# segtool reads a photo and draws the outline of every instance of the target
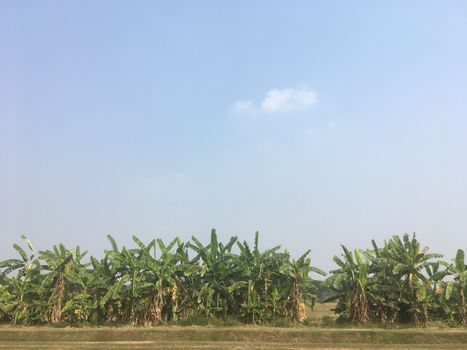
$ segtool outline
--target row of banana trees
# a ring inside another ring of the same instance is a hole
[[[109,234],[110,248],[100,260],[94,257],[84,260],[86,252],[82,252],[79,247],[68,249],[60,243],[51,250],[39,251],[37,255],[30,240],[23,236],[24,246],[13,245],[20,257],[0,262],[0,321],[15,324],[55,324],[60,323],[83,324],[100,324],[112,322],[123,324],[151,326],[198,316],[217,318],[234,317],[247,323],[258,324],[285,317],[301,323],[304,319],[307,306],[312,307],[316,300],[316,286],[310,275],[311,271],[324,276],[324,272],[310,265],[309,250],[295,261],[287,251],[281,251],[279,246],[261,251],[258,246],[258,233],[256,233],[253,247],[232,237],[227,243],[219,242],[216,232],[212,229],[210,241],[206,246],[193,236],[190,242],[183,242],[177,238],[168,243],[156,238],[147,244],[134,236],[135,248],[119,247]]]
[[[464,251],[459,249],[453,262],[449,263],[440,260],[442,255],[428,252],[428,248],[422,248],[415,235],[411,236],[406,234],[401,237],[394,236],[379,247],[373,239],[371,249],[349,251],[344,245],[342,256],[334,256],[334,261],[338,266],[325,281],[325,285],[334,291],[325,301],[337,300],[335,311],[341,318],[364,324],[370,321],[389,323],[409,322],[421,326],[426,325],[429,319],[440,319],[452,324],[467,326],[467,307],[465,301],[465,295],[467,288],[467,266],[464,259]]]
[[[343,253],[333,258],[338,267],[323,281],[313,280],[310,274],[326,275],[323,271],[310,265],[309,250],[296,260],[279,246],[261,251],[258,246],[258,232],[252,246],[233,237],[226,243],[219,242],[216,232],[212,229],[210,241],[206,246],[195,237],[186,243],[177,238],[168,243],[155,239],[146,244],[134,236],[135,248],[120,248],[109,234],[110,248],[99,261],[94,256],[87,259],[79,247],[68,249],[61,244],[36,254],[31,242],[23,235],[24,246],[13,245],[20,257],[0,262],[0,322],[23,324],[89,323],[93,324],[114,323],[150,326],[200,316],[214,319],[232,317],[250,324],[266,323],[278,318],[288,318],[298,323],[304,321],[307,309],[312,309],[317,299],[317,285],[329,295],[324,301],[337,301],[335,312],[343,319],[362,324],[369,322],[388,323],[411,323],[422,327],[431,319],[440,319],[451,324],[467,326],[467,307],[465,301],[467,286],[467,271],[463,250],[459,249],[452,263],[443,262],[442,255],[428,252],[413,235],[394,236],[380,247],[372,240],[371,248],[350,250],[342,246]]]

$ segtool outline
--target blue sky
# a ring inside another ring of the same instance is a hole
[[[296,255],[310,248],[315,265],[329,269],[341,243],[352,247],[367,247],[371,238],[381,241],[395,233],[416,232],[423,243],[451,258],[459,247],[467,248],[467,3],[463,1],[234,1],[230,2],[124,1],[0,1],[0,260],[13,254],[12,244],[24,233],[42,250],[57,242],[82,246],[97,255],[108,245],[105,236],[111,232],[120,243],[130,244],[132,233],[147,241],[156,236],[167,240],[177,235],[187,240],[193,234],[206,241],[211,227],[216,227],[223,238],[234,234],[249,240],[258,229],[264,247],[280,243]]]

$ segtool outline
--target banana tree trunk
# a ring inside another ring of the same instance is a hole
[[[299,287],[297,283],[298,282],[294,282],[292,288],[292,308],[293,318],[295,322],[300,322],[301,317],[299,304],[300,304],[299,291]]]
[[[350,313],[350,318],[357,323],[361,324],[365,324],[369,321],[368,308],[368,304],[366,296],[364,291],[362,287],[358,286],[355,290],[351,298]]]
[[[460,286],[459,299],[459,320],[461,324],[465,327],[467,327],[467,309],[465,304],[465,300],[464,289],[462,285]]]
[[[143,325],[146,326],[153,326],[158,325],[163,322],[162,321],[163,294],[159,292],[156,292],[153,296],[147,308],[145,318],[144,316]]]
[[[417,296],[416,291],[413,290],[413,274],[408,272],[407,277],[407,290],[412,300],[410,300],[411,304],[411,309],[412,309],[410,317],[411,318],[413,323],[417,326],[421,323],[420,322],[419,316],[417,310]]]
[[[54,289],[54,294],[57,293],[57,299],[55,303],[53,305],[50,316],[50,323],[55,324],[61,322],[62,310],[62,303],[64,291],[64,280],[63,276],[60,276]]]

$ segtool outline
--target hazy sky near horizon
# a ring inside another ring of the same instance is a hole
[[[463,1],[164,1],[2,1],[0,10],[0,261],[15,254],[11,247],[24,232],[41,250],[61,241],[70,247],[79,244],[96,255],[109,246],[105,236],[111,232],[119,243],[130,245],[132,233],[147,241],[155,237],[189,239],[193,234],[206,242],[213,226],[223,238],[233,234],[250,241],[258,229],[263,248],[281,244],[296,256],[310,248],[314,265],[329,269],[341,242],[349,247],[368,247],[371,238],[381,241],[393,234],[416,232],[422,243],[451,258],[459,247],[467,249],[467,2]]]

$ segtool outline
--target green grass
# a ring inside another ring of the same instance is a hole
[[[330,317],[335,319],[337,317],[336,316],[332,310],[336,307],[336,303],[316,303],[312,311],[308,310],[307,309],[307,314],[308,312],[310,318],[314,320],[320,320],[324,318]]]
[[[317,303],[312,310],[307,310],[308,317],[305,323],[307,325],[321,327],[335,327],[336,325],[337,317],[332,310],[336,305],[335,303]]]

